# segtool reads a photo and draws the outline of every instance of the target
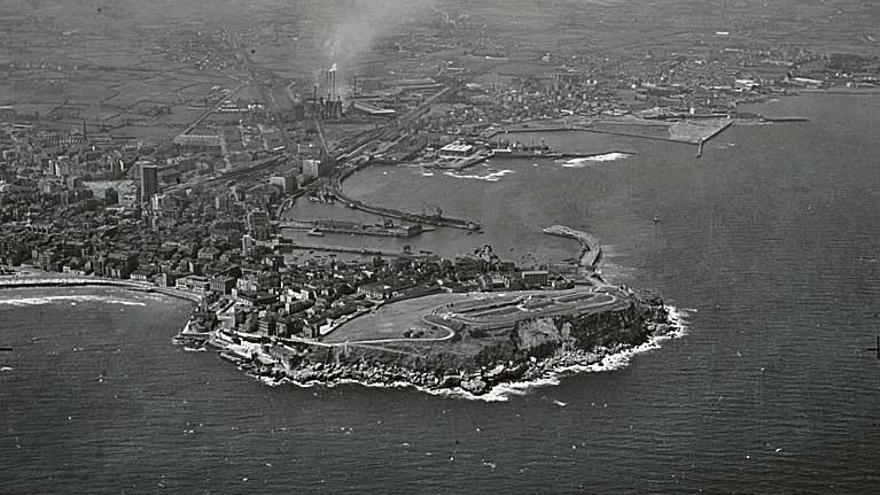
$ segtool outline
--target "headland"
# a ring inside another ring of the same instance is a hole
[[[544,233],[575,239],[581,244],[581,253],[572,269],[580,275],[568,278],[545,271],[496,271],[499,265],[488,265],[478,278],[483,285],[468,290],[437,286],[409,294],[385,295],[381,288],[365,296],[371,304],[333,321],[310,335],[269,333],[236,322],[235,304],[220,300],[200,307],[175,341],[190,348],[210,347],[251,375],[273,385],[289,383],[299,386],[333,386],[350,383],[379,387],[412,387],[429,393],[473,398],[498,399],[505,389],[515,384],[521,388],[549,383],[562,374],[599,368],[615,355],[630,353],[654,340],[677,335],[682,326],[673,309],[665,305],[662,299],[605,283],[596,273],[602,251],[595,236],[556,224],[544,229]]]

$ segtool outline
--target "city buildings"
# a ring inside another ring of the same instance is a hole
[[[267,240],[270,236],[272,232],[272,229],[268,212],[261,209],[255,209],[248,212],[246,224],[248,232],[254,240]]]
[[[158,167],[155,163],[140,162],[141,176],[141,189],[140,191],[142,203],[149,203],[154,195],[158,193]]]
[[[328,177],[333,171],[332,163],[326,160],[307,159],[303,161],[303,175],[312,178]]]

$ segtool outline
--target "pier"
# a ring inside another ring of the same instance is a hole
[[[294,243],[290,244],[290,248],[296,250],[305,251],[303,250],[311,251],[350,254],[365,256],[400,257],[405,256],[412,258],[427,258],[431,256],[427,254],[409,254],[404,252],[383,250],[368,248],[360,248],[340,246],[316,245],[310,245]]]
[[[697,158],[702,157],[704,144],[720,134],[734,124],[733,120],[730,120],[709,135],[703,138],[701,138],[698,144]]]
[[[805,122],[809,122],[809,119],[804,117],[790,116],[792,117],[766,117],[762,115],[757,116],[763,121],[773,123],[782,123]]]
[[[306,231],[312,234],[320,234],[329,233],[381,237],[387,237],[408,238],[416,236],[423,232],[421,224],[407,225],[395,225],[388,219],[383,225],[375,224],[361,224],[353,222],[334,220],[317,220],[298,222],[294,221],[278,223],[279,228]]]
[[[553,152],[532,154],[512,152],[513,153],[494,153],[493,158],[497,160],[504,159],[541,159],[562,160],[581,159],[597,157],[614,154],[618,154],[630,156],[634,156],[638,154],[636,151],[628,150],[622,150],[614,149],[596,153],[563,153]]]
[[[481,230],[481,225],[477,222],[468,220],[445,217],[441,215],[426,215],[409,213],[389,208],[369,205],[361,201],[346,197],[338,188],[334,188],[331,193],[340,201],[344,203],[347,207],[388,218],[392,218],[412,223],[435,225],[435,226],[456,228],[465,230],[476,231]]]

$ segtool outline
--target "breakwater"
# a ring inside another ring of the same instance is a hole
[[[697,156],[698,158],[702,156],[704,144],[720,134],[731,126],[735,123],[731,120],[723,125],[707,136],[700,139],[698,146]]]
[[[294,243],[288,245],[290,249],[339,253],[372,256],[398,257],[407,256],[413,258],[422,258],[427,257],[430,255],[418,254],[406,254],[408,253],[368,248],[360,248],[340,246],[316,245]]]
[[[594,236],[585,232],[579,231],[563,225],[554,225],[541,230],[546,234],[573,239],[579,242],[581,246],[581,250],[578,257],[580,265],[584,268],[593,271],[595,270],[601,260],[602,251],[598,239]]]

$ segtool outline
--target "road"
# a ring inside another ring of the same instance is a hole
[[[491,316],[492,307],[483,311],[484,317],[470,317],[454,311],[454,306],[441,305],[433,310],[432,314],[465,324],[469,326],[485,328],[487,327],[496,328],[512,326],[518,321],[528,318],[544,318],[569,314],[597,313],[623,309],[629,304],[616,294],[605,291],[600,292],[592,291],[588,292],[572,291],[541,297],[541,295],[520,296],[513,299],[507,304],[502,303],[495,311],[502,311],[506,308],[517,308],[518,312],[507,315]],[[578,294],[592,294],[589,302],[579,301],[566,302],[559,299]],[[545,301],[552,303],[550,307],[530,309],[524,306],[534,298],[536,302]],[[467,309],[467,313],[480,312],[480,306]],[[486,305],[499,304],[498,300],[487,299]]]

